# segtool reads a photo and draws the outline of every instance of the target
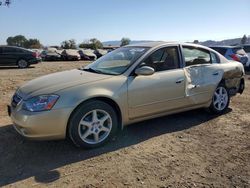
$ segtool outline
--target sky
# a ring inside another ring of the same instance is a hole
[[[175,41],[191,41],[195,40],[204,41],[209,39],[214,40],[220,40],[232,38],[241,37],[245,34],[250,35],[250,0],[167,0],[11,0],[12,4],[8,7],[0,6],[0,44],[5,44],[7,37],[21,34],[28,38],[38,38],[43,45],[58,45],[64,40],[75,39],[78,44],[90,38],[96,38],[102,41],[119,40],[123,37],[127,37],[133,40],[152,40]]]

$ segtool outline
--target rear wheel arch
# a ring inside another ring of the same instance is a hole
[[[24,57],[18,57],[16,60],[16,65],[18,65],[18,63],[20,60],[24,60],[28,62],[28,59]]]
[[[245,88],[245,82],[244,78],[242,78],[241,77],[240,84],[239,88],[238,93],[242,94]]]
[[[69,127],[69,123],[73,115],[80,107],[89,102],[95,101],[99,101],[104,102],[108,104],[113,107],[117,115],[118,121],[118,126],[119,130],[122,130],[123,127],[122,122],[122,116],[120,108],[117,103],[113,100],[107,97],[93,97],[95,98],[91,98],[81,102],[81,103],[77,105],[71,113],[68,119],[66,131],[66,135],[68,138],[69,134],[68,136]]]
[[[221,81],[217,86],[213,94],[210,106],[209,107],[209,111],[214,113],[217,114],[222,114],[226,111],[228,107],[230,102],[230,98],[229,91],[224,82],[224,80],[221,80]]]
[[[226,86],[226,79],[224,78],[223,77],[219,83],[218,82],[217,88],[219,85],[223,85]]]

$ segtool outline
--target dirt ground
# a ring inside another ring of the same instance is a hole
[[[102,148],[90,150],[84,150],[76,148],[68,141],[47,141],[41,142],[25,140],[14,131],[6,111],[6,107],[16,88],[25,82],[39,76],[54,72],[61,71],[83,66],[87,62],[45,62],[28,69],[6,68],[0,68],[0,186],[15,187],[41,187],[45,186],[60,187],[134,187],[250,187],[250,80],[246,74],[246,89],[243,95],[238,95],[231,100],[230,108],[223,116],[214,116],[203,110],[196,110],[146,121],[128,126],[113,140]]]

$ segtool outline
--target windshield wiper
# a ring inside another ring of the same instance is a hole
[[[85,71],[101,74],[99,73],[103,73],[101,71],[91,68],[82,68],[84,69],[80,69]]]
[[[82,68],[84,69],[79,69],[81,70],[90,72],[95,73],[101,74],[112,75],[117,75],[115,74],[114,74],[107,72],[95,69],[91,68]]]

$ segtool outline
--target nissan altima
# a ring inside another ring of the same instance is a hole
[[[77,147],[92,148],[101,146],[116,134],[118,130],[129,124],[149,119],[198,108],[208,108],[212,113],[221,114],[227,110],[231,97],[244,91],[244,69],[241,63],[234,61],[230,62],[216,51],[206,47],[188,43],[156,42],[125,46],[117,49],[105,55],[88,66],[78,69],[51,74],[30,81],[17,89],[8,108],[14,126],[18,133],[28,138],[41,140],[70,138]]]

